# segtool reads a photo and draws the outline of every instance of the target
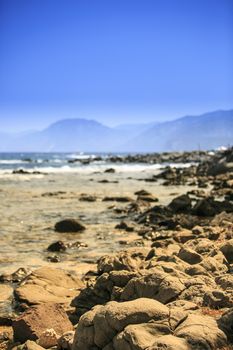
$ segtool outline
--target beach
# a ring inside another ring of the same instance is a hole
[[[7,338],[0,343],[3,348],[18,341],[22,343],[34,339],[43,348],[54,347],[78,350],[101,349],[128,349],[124,339],[130,339],[130,349],[161,349],[157,346],[152,347],[155,338],[145,343],[131,340],[142,332],[152,332],[147,329],[149,320],[166,320],[169,307],[178,323],[160,334],[167,335],[188,317],[195,323],[196,316],[202,326],[208,321],[213,337],[208,346],[196,336],[178,335],[172,336],[170,349],[175,349],[176,343],[183,349],[216,349],[228,345],[229,333],[220,324],[226,311],[230,321],[233,304],[232,293],[232,259],[231,255],[232,229],[232,172],[225,169],[214,174],[212,167],[220,163],[231,164],[228,152],[172,155],[138,156],[94,159],[98,156],[84,156],[80,158],[60,156],[60,167],[44,160],[38,168],[38,159],[14,160],[1,160],[4,167],[0,172],[0,232],[1,236],[0,259],[0,314],[0,321]],[[67,331],[72,332],[72,336],[63,347],[51,334],[47,335],[48,345],[40,339],[42,333],[54,328],[52,323],[45,324],[36,336],[21,337],[25,330],[18,319],[35,307],[50,308],[58,320],[61,312],[52,306],[50,302],[63,306],[63,312],[69,321],[68,328],[57,331],[60,337]],[[143,313],[147,317],[132,316],[136,321],[128,321],[127,326],[135,323],[140,327],[128,333],[126,325],[96,340],[85,333],[85,315],[90,314],[92,327],[99,333],[96,319],[113,307],[112,322],[116,322],[114,314],[119,303],[130,303],[125,312],[134,312],[130,305],[137,299]],[[163,312],[158,318],[148,314],[150,308]],[[97,305],[94,317],[89,310]],[[80,229],[74,229],[74,223],[80,223]],[[74,336],[72,322],[77,328]],[[116,304],[108,306],[108,301]],[[12,327],[15,332],[12,340]],[[213,173],[208,175],[209,168]],[[166,308],[161,311],[162,304]]]

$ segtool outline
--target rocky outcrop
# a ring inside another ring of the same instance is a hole
[[[226,344],[227,340],[225,333],[218,328],[217,322],[213,319],[207,316],[196,315],[193,311],[172,306],[168,307],[157,301],[144,298],[140,298],[133,301],[120,303],[114,302],[110,302],[103,306],[97,306],[82,316],[80,320],[74,336],[73,350],[90,350],[95,348],[106,350],[152,350],[166,348],[175,349],[177,345],[179,349],[216,349]]]

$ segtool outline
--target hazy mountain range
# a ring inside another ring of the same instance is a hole
[[[116,127],[108,127],[94,120],[78,119],[69,119],[61,120],[40,131],[30,131],[18,134],[9,134],[0,132],[0,152],[15,152],[34,152],[68,152],[72,151],[95,152],[148,152],[177,151],[201,149],[214,149],[221,146],[233,145],[233,110],[209,112],[199,116],[188,116],[171,121],[156,123],[132,124],[120,125]]]

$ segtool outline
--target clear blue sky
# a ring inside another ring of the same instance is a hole
[[[0,130],[18,130],[41,128],[58,119],[69,118],[88,118],[98,120],[109,125],[115,125],[121,123],[142,122],[171,119],[188,114],[197,114],[218,109],[229,109],[233,107],[233,0],[0,0]]]

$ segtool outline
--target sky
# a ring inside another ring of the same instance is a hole
[[[0,0],[0,131],[20,131],[30,129],[42,129],[56,120],[70,118],[80,118],[95,119],[109,126],[125,123],[141,123],[173,119],[186,115],[195,115],[219,109],[233,109],[233,0],[227,0]]]

